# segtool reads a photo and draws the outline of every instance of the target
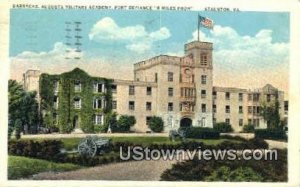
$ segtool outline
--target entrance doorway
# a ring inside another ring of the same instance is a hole
[[[187,117],[183,118],[180,120],[180,127],[191,127],[192,125],[192,120],[189,118],[185,118]]]
[[[73,123],[73,128],[75,129],[79,128],[79,118],[76,114],[76,116],[74,116]]]

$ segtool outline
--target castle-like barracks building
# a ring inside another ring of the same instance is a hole
[[[238,88],[220,87],[213,86],[213,44],[208,42],[193,41],[184,45],[185,55],[182,57],[163,55],[158,56],[134,64],[134,80],[113,80],[111,88],[112,98],[112,110],[116,112],[120,115],[131,115],[136,117],[136,123],[131,130],[138,132],[145,132],[149,131],[147,123],[151,116],[160,116],[164,121],[164,130],[167,131],[178,128],[182,126],[189,126],[212,127],[214,123],[221,122],[225,122],[231,125],[235,132],[240,132],[245,124],[254,124],[256,128],[266,128],[267,124],[260,115],[261,102],[271,103],[277,98],[280,104],[279,112],[282,118],[284,117],[284,93],[275,88],[269,84],[255,90],[251,90]],[[41,73],[37,70],[28,70],[24,75],[24,86],[26,90],[35,90],[40,93],[39,87]],[[81,97],[69,98],[71,103],[79,110],[81,109],[81,101],[86,100],[84,96]],[[102,125],[106,115],[96,114],[96,108],[93,116],[95,125]],[[78,78],[78,81],[73,85],[75,89],[80,90],[78,86],[82,87],[86,83]],[[104,104],[94,100],[89,103],[94,107],[104,107]],[[92,90],[98,92],[99,84],[91,84]],[[64,92],[64,89],[59,89],[59,80],[53,91]],[[59,96],[55,98],[55,108],[61,102]],[[74,128],[80,128],[80,120],[76,120]],[[106,92],[105,85],[101,85],[100,92]],[[61,114],[55,113],[55,118]]]

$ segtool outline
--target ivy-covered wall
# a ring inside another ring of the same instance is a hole
[[[67,133],[71,132],[74,128],[74,117],[78,115],[78,124],[82,131],[88,133],[95,132],[94,114],[103,114],[104,118],[107,114],[111,112],[112,106],[112,97],[111,84],[113,80],[99,77],[92,77],[82,70],[78,68],[73,69],[75,70],[58,75],[42,74],[40,78],[40,88],[41,106],[42,122],[45,127],[50,128],[58,128],[60,133]],[[106,104],[105,105],[104,109],[94,109],[93,102],[95,98],[104,98]],[[105,84],[105,92],[98,93],[94,93],[94,82]],[[74,98],[78,96],[81,100],[81,109],[75,109],[74,104]],[[81,92],[75,92],[75,81],[80,81],[81,85]],[[57,95],[58,99],[58,107],[57,110],[54,106],[54,99]],[[59,91],[55,94],[55,85],[58,80],[59,84]],[[54,112],[58,115],[57,118],[59,120],[55,124]]]

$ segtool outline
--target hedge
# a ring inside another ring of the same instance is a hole
[[[255,133],[255,137],[258,138],[268,139],[277,140],[287,140],[287,136],[285,131],[281,129],[257,129],[253,132]]]
[[[184,128],[186,131],[186,138],[190,138],[203,139],[218,139],[220,137],[220,133],[214,129],[210,128],[196,127],[187,127],[189,128]]]
[[[217,123],[213,125],[213,128],[217,131],[221,133],[225,133],[232,132],[233,130],[230,124],[229,124],[225,122],[219,122],[221,123]]]

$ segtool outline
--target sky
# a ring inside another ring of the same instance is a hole
[[[133,64],[161,54],[184,56],[184,44],[197,39],[197,15],[208,17],[213,20],[215,25],[213,30],[200,28],[200,41],[213,42],[214,48],[213,54],[214,76],[214,85],[247,88],[257,88],[269,83],[288,93],[288,73],[290,29],[289,24],[289,13],[279,12],[212,12],[190,11],[157,11],[91,10],[44,10],[12,9],[10,19],[10,46],[11,68],[11,78],[21,80],[23,72],[29,69],[39,69],[43,72],[52,73],[61,73],[79,67],[85,70],[91,75],[122,79],[133,79]],[[66,22],[70,22],[69,28],[73,30],[75,26],[74,22],[80,22],[81,52],[75,52],[75,38],[66,39],[66,35],[74,37],[75,32],[66,33]],[[66,45],[66,41],[72,44],[70,46]],[[77,61],[74,57],[81,57]]]

